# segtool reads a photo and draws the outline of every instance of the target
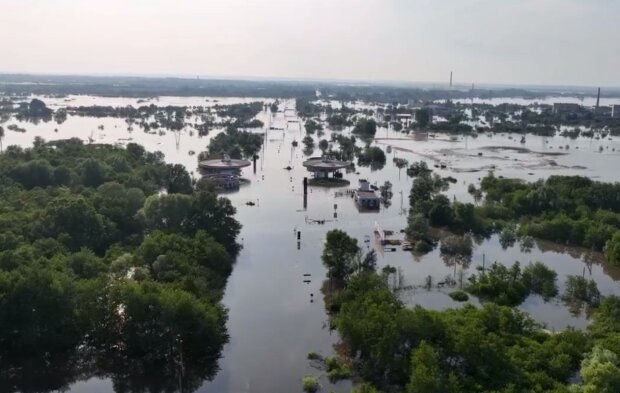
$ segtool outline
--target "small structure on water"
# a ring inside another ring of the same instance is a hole
[[[322,157],[313,157],[303,162],[303,166],[306,167],[309,172],[313,173],[313,179],[311,179],[311,183],[315,183],[312,185],[337,186],[349,184],[349,182],[343,179],[343,175],[341,170],[351,167],[352,163],[349,161],[340,161],[331,156],[324,156]]]
[[[210,181],[219,189],[223,189],[227,190],[239,188],[240,182],[241,169],[251,165],[251,161],[240,159],[231,159],[228,155],[224,155],[221,159],[216,159],[204,160],[199,162],[199,168],[204,177]]]
[[[354,199],[358,207],[363,209],[374,210],[378,210],[380,207],[380,197],[376,195],[374,191],[370,187],[370,185],[366,179],[360,179],[358,189],[354,191]]]

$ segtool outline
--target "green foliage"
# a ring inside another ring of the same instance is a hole
[[[406,308],[389,289],[386,282],[374,272],[353,276],[339,296],[340,309],[333,317],[343,340],[350,349],[356,372],[367,381],[378,387],[385,387],[392,391],[436,392],[565,391],[571,377],[578,369],[584,353],[588,351],[588,341],[584,334],[570,329],[553,335],[543,333],[529,317],[517,310],[489,303],[480,309],[467,304],[463,308],[440,311],[432,311],[418,307]]]
[[[208,149],[210,156],[221,156],[226,154],[232,158],[238,159],[241,158],[251,158],[260,151],[263,141],[263,135],[244,131],[240,131],[234,128],[230,128],[211,139]]]
[[[569,275],[566,280],[566,287],[565,292],[563,295],[563,299],[568,302],[577,303],[584,303],[588,305],[598,305],[601,296],[595,281],[592,279],[587,279],[581,276]]]
[[[353,272],[355,259],[359,249],[356,239],[349,237],[345,232],[335,229],[327,232],[325,244],[322,256],[323,263],[328,270],[328,276],[333,279],[342,283],[346,282],[350,274]]]
[[[376,133],[377,125],[374,119],[369,119],[363,118],[358,120],[353,129],[351,133],[358,135],[364,139],[373,139]]]
[[[351,393],[380,393],[373,386],[367,383],[361,383],[363,384],[356,385],[351,391]]]
[[[314,352],[309,352],[307,356],[307,359],[312,360],[320,360],[323,358],[318,353]]]
[[[620,265],[620,231],[617,231],[606,243],[604,250],[606,259],[610,262],[616,265]]]
[[[559,243],[585,247],[598,251],[604,251],[608,262],[615,263],[619,260],[616,244],[620,242],[620,237],[615,237],[620,228],[620,184],[596,182],[588,178],[576,176],[551,176],[547,180],[528,183],[519,180],[498,178],[490,174],[481,181],[481,189],[486,195],[485,204],[474,211],[473,217],[479,221],[490,219],[498,219],[504,222],[519,222],[519,231],[510,235],[527,235]]]
[[[620,359],[617,354],[604,348],[596,346],[592,351],[582,362],[580,373],[582,380],[581,385],[574,386],[571,392],[586,393],[611,393],[620,391]]]
[[[442,239],[440,246],[440,254],[447,266],[455,266],[459,265],[464,268],[468,267],[471,261],[473,250],[473,239],[469,236],[462,236],[450,235]]]
[[[488,268],[480,272],[479,275],[473,275],[469,277],[470,284],[466,287],[467,291],[485,300],[491,301],[501,305],[515,306],[521,304],[530,293],[540,294],[546,300],[557,295],[556,279],[557,275],[554,271],[548,268],[543,264],[539,262],[527,266],[522,270],[518,262],[509,268],[502,264],[495,262]]]
[[[449,293],[450,298],[451,298],[456,301],[463,302],[468,300],[470,298],[469,297],[466,292],[465,292],[461,290],[456,290]]]
[[[302,378],[302,388],[304,392],[311,393],[318,391],[320,388],[319,379],[315,376],[309,375],[307,375]]]
[[[226,341],[226,312],[219,302],[236,253],[240,249],[235,240],[241,226],[234,218],[235,211],[230,202],[208,191],[193,191],[184,168],[165,165],[162,153],[148,153],[140,146],[129,143],[126,149],[105,145],[85,145],[76,139],[46,143],[39,139],[31,149],[12,148],[0,156],[0,312],[0,384],[13,387],[11,391],[48,391],[50,379],[65,387],[72,381],[92,375],[114,375],[128,390],[141,390],[134,383],[147,375],[163,390],[172,391],[178,383],[178,365],[184,368],[183,385],[196,390],[204,380],[211,378],[223,345]],[[36,388],[26,386],[29,378],[42,381]],[[49,367],[55,379],[38,374]]]
[[[336,380],[346,379],[350,377],[352,372],[350,367],[345,360],[335,356],[330,356],[325,359],[326,370],[328,378],[332,381],[338,381]]]
[[[530,292],[541,295],[546,300],[557,296],[558,292],[556,283],[557,273],[539,261],[532,264],[529,264],[523,269],[522,278],[524,285],[529,288]]]
[[[411,375],[407,389],[407,393],[430,393],[439,392],[441,389],[439,356],[432,346],[422,341],[416,349],[412,351],[411,370]]]
[[[427,127],[429,125],[431,117],[431,110],[428,108],[421,108],[416,111],[415,116],[416,122],[418,127],[423,128]]]
[[[358,165],[363,166],[370,166],[374,170],[383,168],[386,162],[386,158],[385,154],[381,148],[375,146],[371,146],[365,148],[358,156]]]

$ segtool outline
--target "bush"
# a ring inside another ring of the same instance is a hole
[[[307,359],[310,360],[320,360],[322,357],[318,353],[314,352],[309,352],[307,356]]]
[[[449,293],[449,295],[453,300],[461,302],[467,301],[469,298],[469,296],[464,291],[460,290],[456,290]]]
[[[319,379],[315,376],[309,375],[307,375],[302,378],[302,387],[304,392],[312,393],[318,391],[320,388]]]
[[[343,360],[335,356],[327,357],[325,362],[326,364],[327,374],[330,380],[335,381],[337,380],[349,378],[351,374],[351,369]]]

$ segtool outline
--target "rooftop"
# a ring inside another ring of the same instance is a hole
[[[239,169],[251,165],[251,161],[240,159],[232,159],[228,156],[224,156],[223,158],[218,159],[204,160],[199,162],[199,166],[204,169]]]
[[[303,162],[303,166],[309,169],[314,170],[320,170],[333,171],[346,168],[350,166],[352,162],[346,161],[340,161],[328,156],[322,157],[313,157]]]

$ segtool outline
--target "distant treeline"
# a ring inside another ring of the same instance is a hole
[[[0,74],[0,90],[6,94],[86,94],[104,96],[146,97],[153,96],[210,96],[281,97],[285,98],[302,97],[315,97],[317,89],[325,96],[340,100],[363,100],[389,103],[398,102],[405,103],[410,99],[426,100],[468,98],[474,96],[483,98],[506,97],[538,98],[559,93],[550,88],[548,92],[534,91],[523,88],[514,89],[510,88],[451,90],[440,88],[424,88],[403,84],[365,84],[310,81],[261,81],[239,80],[140,77],[115,77],[28,75]],[[620,92],[610,90],[604,94],[620,94]]]

